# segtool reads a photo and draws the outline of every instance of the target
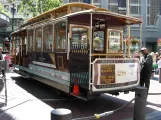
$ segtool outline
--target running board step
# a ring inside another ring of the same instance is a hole
[[[72,93],[69,94],[80,99],[85,100],[83,101],[88,101],[88,99],[84,96],[83,95],[83,94],[76,95]]]
[[[18,74],[27,79],[28,78],[30,78],[30,75],[24,72],[17,70],[14,69],[13,71]]]

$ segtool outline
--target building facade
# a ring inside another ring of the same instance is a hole
[[[142,46],[147,47],[149,51],[153,51],[156,52],[160,47],[157,46],[157,42],[160,37],[161,39],[161,0],[129,0],[130,4],[130,15],[136,17],[140,18],[143,20],[142,31]],[[113,12],[118,12],[118,0],[64,0],[64,3],[77,2],[81,2],[90,3],[99,7],[102,7],[107,9]],[[135,36],[140,39],[139,37],[140,35],[140,30],[139,32],[140,26],[138,25],[133,25],[135,26],[131,26],[131,36]]]

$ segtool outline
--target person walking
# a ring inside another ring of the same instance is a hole
[[[158,75],[159,74],[159,70],[157,62],[160,60],[160,57],[158,52],[155,53],[157,68],[155,70],[155,74]]]
[[[147,89],[147,93],[149,91],[150,83],[150,78],[152,73],[153,61],[152,57],[149,53],[148,55],[148,51],[147,48],[143,47],[142,49],[141,47],[141,53],[143,54],[143,58],[141,62],[141,66],[140,79],[140,86],[144,87],[144,85]]]

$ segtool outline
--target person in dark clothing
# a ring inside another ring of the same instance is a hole
[[[3,60],[2,53],[0,49],[0,60]]]
[[[150,78],[152,73],[153,60],[151,55],[149,54],[148,53],[147,49],[145,48],[141,48],[141,51],[144,57],[141,62],[141,66],[140,81],[140,86],[144,86],[144,84],[148,91],[149,91],[150,82]]]

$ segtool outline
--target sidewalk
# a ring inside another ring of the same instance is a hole
[[[160,94],[158,95],[148,95],[147,103],[146,108],[146,120],[161,120],[161,96]],[[149,93],[151,94],[152,93],[161,93],[161,83],[159,83],[158,79],[159,75],[155,75],[153,76],[155,77],[151,78],[150,85]],[[127,119],[122,119],[125,120],[133,120],[133,118],[129,118]],[[122,96],[122,99],[126,99],[127,101],[127,98],[123,98]]]
[[[159,77],[159,75],[153,75],[155,76],[151,78],[151,80],[155,80],[158,81]]]
[[[4,88],[0,93],[0,120],[50,120],[50,114],[53,109],[54,108],[52,108],[35,97],[14,83],[14,81],[10,78],[8,77],[12,74],[12,76],[15,74],[11,73],[9,73],[5,76],[7,76],[7,91],[8,101],[7,106],[3,106],[5,101],[4,97],[5,99]]]

